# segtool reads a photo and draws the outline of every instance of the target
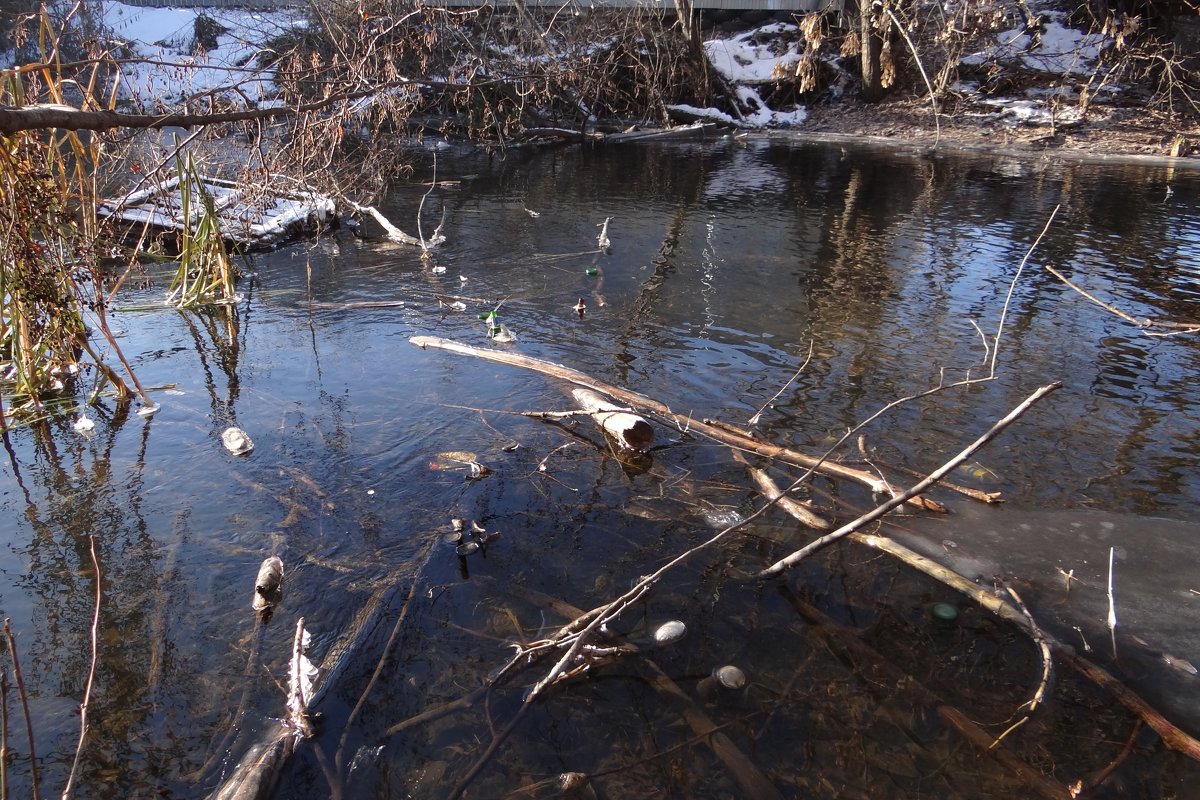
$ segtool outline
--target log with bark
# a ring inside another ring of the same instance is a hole
[[[895,496],[899,494],[888,482],[869,472],[767,442],[748,433],[708,420],[700,420],[673,412],[670,407],[658,401],[608,383],[562,365],[506,351],[486,350],[458,343],[441,337],[415,336],[409,342],[423,349],[433,348],[538,372],[606,395],[637,410],[658,416],[672,427],[707,437],[740,450],[774,459],[831,477],[851,480],[869,488],[874,493]],[[912,497],[907,501],[909,505],[923,510],[944,511],[942,505],[922,497]]]

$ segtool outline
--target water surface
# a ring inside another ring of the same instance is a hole
[[[663,146],[514,152],[438,151],[439,187],[426,198],[425,233],[444,215],[448,241],[429,262],[362,229],[255,256],[243,303],[226,316],[143,310],[163,296],[164,283],[121,297],[122,349],[163,408],[148,420],[103,404],[94,436],[76,435],[67,418],[12,430],[2,481],[0,611],[12,619],[34,718],[44,792],[62,786],[73,755],[88,664],[95,583],[90,542],[102,567],[99,657],[80,797],[197,797],[212,789],[284,710],[281,689],[296,618],[306,618],[318,662],[374,599],[383,607],[360,657],[324,700],[325,732],[288,769],[280,797],[328,797],[330,774],[348,797],[450,795],[479,762],[469,797],[538,796],[561,771],[589,773],[596,796],[744,797],[735,773],[683,721],[700,708],[785,797],[1010,797],[1029,788],[968,746],[913,696],[892,690],[869,653],[845,646],[847,625],[879,655],[997,736],[1036,686],[1041,665],[1032,644],[947,591],[875,555],[840,546],[773,585],[731,583],[726,568],[760,566],[810,538],[782,514],[768,514],[730,544],[677,570],[622,623],[635,640],[664,619],[684,619],[691,635],[652,658],[694,706],[666,693],[637,658],[601,669],[536,705],[487,759],[488,741],[512,719],[537,668],[465,711],[389,735],[392,725],[476,689],[513,651],[564,621],[543,594],[586,610],[760,502],[727,448],[664,425],[648,463],[622,464],[586,423],[544,424],[513,412],[568,408],[564,386],[529,372],[411,346],[408,337],[429,334],[552,360],[661,400],[677,412],[744,426],[761,407],[760,436],[816,453],[895,399],[996,369],[994,379],[900,405],[864,429],[871,464],[901,484],[940,465],[1040,385],[1064,384],[954,477],[1006,498],[998,510],[937,493],[952,515],[898,520],[907,539],[987,585],[1003,575],[1057,634],[1083,636],[1105,664],[1107,555],[1114,548],[1121,675],[1192,731],[1200,731],[1191,664],[1200,664],[1194,579],[1200,416],[1192,389],[1200,361],[1196,335],[1149,336],[1066,287],[1041,267],[1047,264],[1134,317],[1200,320],[1200,179],[1195,171],[879,151],[731,137]],[[1119,754],[1134,725],[1106,696],[1063,671],[1044,710],[1007,741],[1017,755],[1064,785],[1099,771]],[[1096,797],[1186,796],[1197,771],[1145,732]],[[274,553],[288,566],[285,600],[258,644],[249,603],[258,562]],[[503,536],[464,565],[441,539],[453,516],[476,521]],[[873,500],[862,488],[818,477],[812,500],[843,520]],[[713,695],[704,676],[727,662],[746,670],[751,683],[737,696]],[[394,191],[383,210],[410,233],[425,186]],[[398,618],[396,644],[343,742],[342,730]],[[257,443],[251,456],[229,456],[218,438],[227,425],[241,425]],[[439,453],[469,451],[492,472],[479,480]],[[28,781],[28,745],[14,732],[12,781]],[[518,341],[496,346],[479,315],[492,311]],[[949,629],[931,623],[929,606],[952,601],[961,615]],[[1068,594],[1059,569],[1082,579]],[[1014,285],[1026,253],[1055,216]],[[609,250],[596,247],[608,217]],[[863,460],[854,442],[838,457]]]

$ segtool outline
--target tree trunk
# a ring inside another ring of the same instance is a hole
[[[862,80],[861,94],[864,100],[874,103],[879,102],[883,96],[882,74],[883,24],[881,8],[877,8],[873,0],[860,0],[860,53]]]

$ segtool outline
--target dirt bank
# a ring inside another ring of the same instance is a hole
[[[1054,155],[1106,159],[1137,158],[1163,158],[1180,165],[1200,167],[1200,124],[1177,117],[1173,120],[1138,109],[1099,107],[1081,122],[1058,126],[1020,123],[993,112],[961,106],[939,115],[940,146],[1009,151],[1032,155]],[[932,145],[938,136],[932,110],[927,99],[899,98],[871,105],[852,98],[811,107],[801,131],[828,137],[863,137],[917,145]]]

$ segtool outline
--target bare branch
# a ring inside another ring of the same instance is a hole
[[[1034,404],[1051,392],[1061,388],[1061,381],[1042,386],[974,442],[923,480],[849,523],[785,557],[759,573],[757,577],[764,578],[779,574],[818,550],[858,530],[867,524],[881,517],[910,499],[926,491],[1019,418]]]
[[[91,660],[83,698],[80,707],[80,732],[75,754],[70,772],[62,794],[62,800],[68,800],[73,796],[76,780],[80,766],[80,762],[88,731],[87,719],[91,693],[94,685],[98,654],[98,638],[102,592],[102,576],[95,545],[95,535],[89,537],[90,553],[95,572],[95,598],[94,611],[91,629]]]

